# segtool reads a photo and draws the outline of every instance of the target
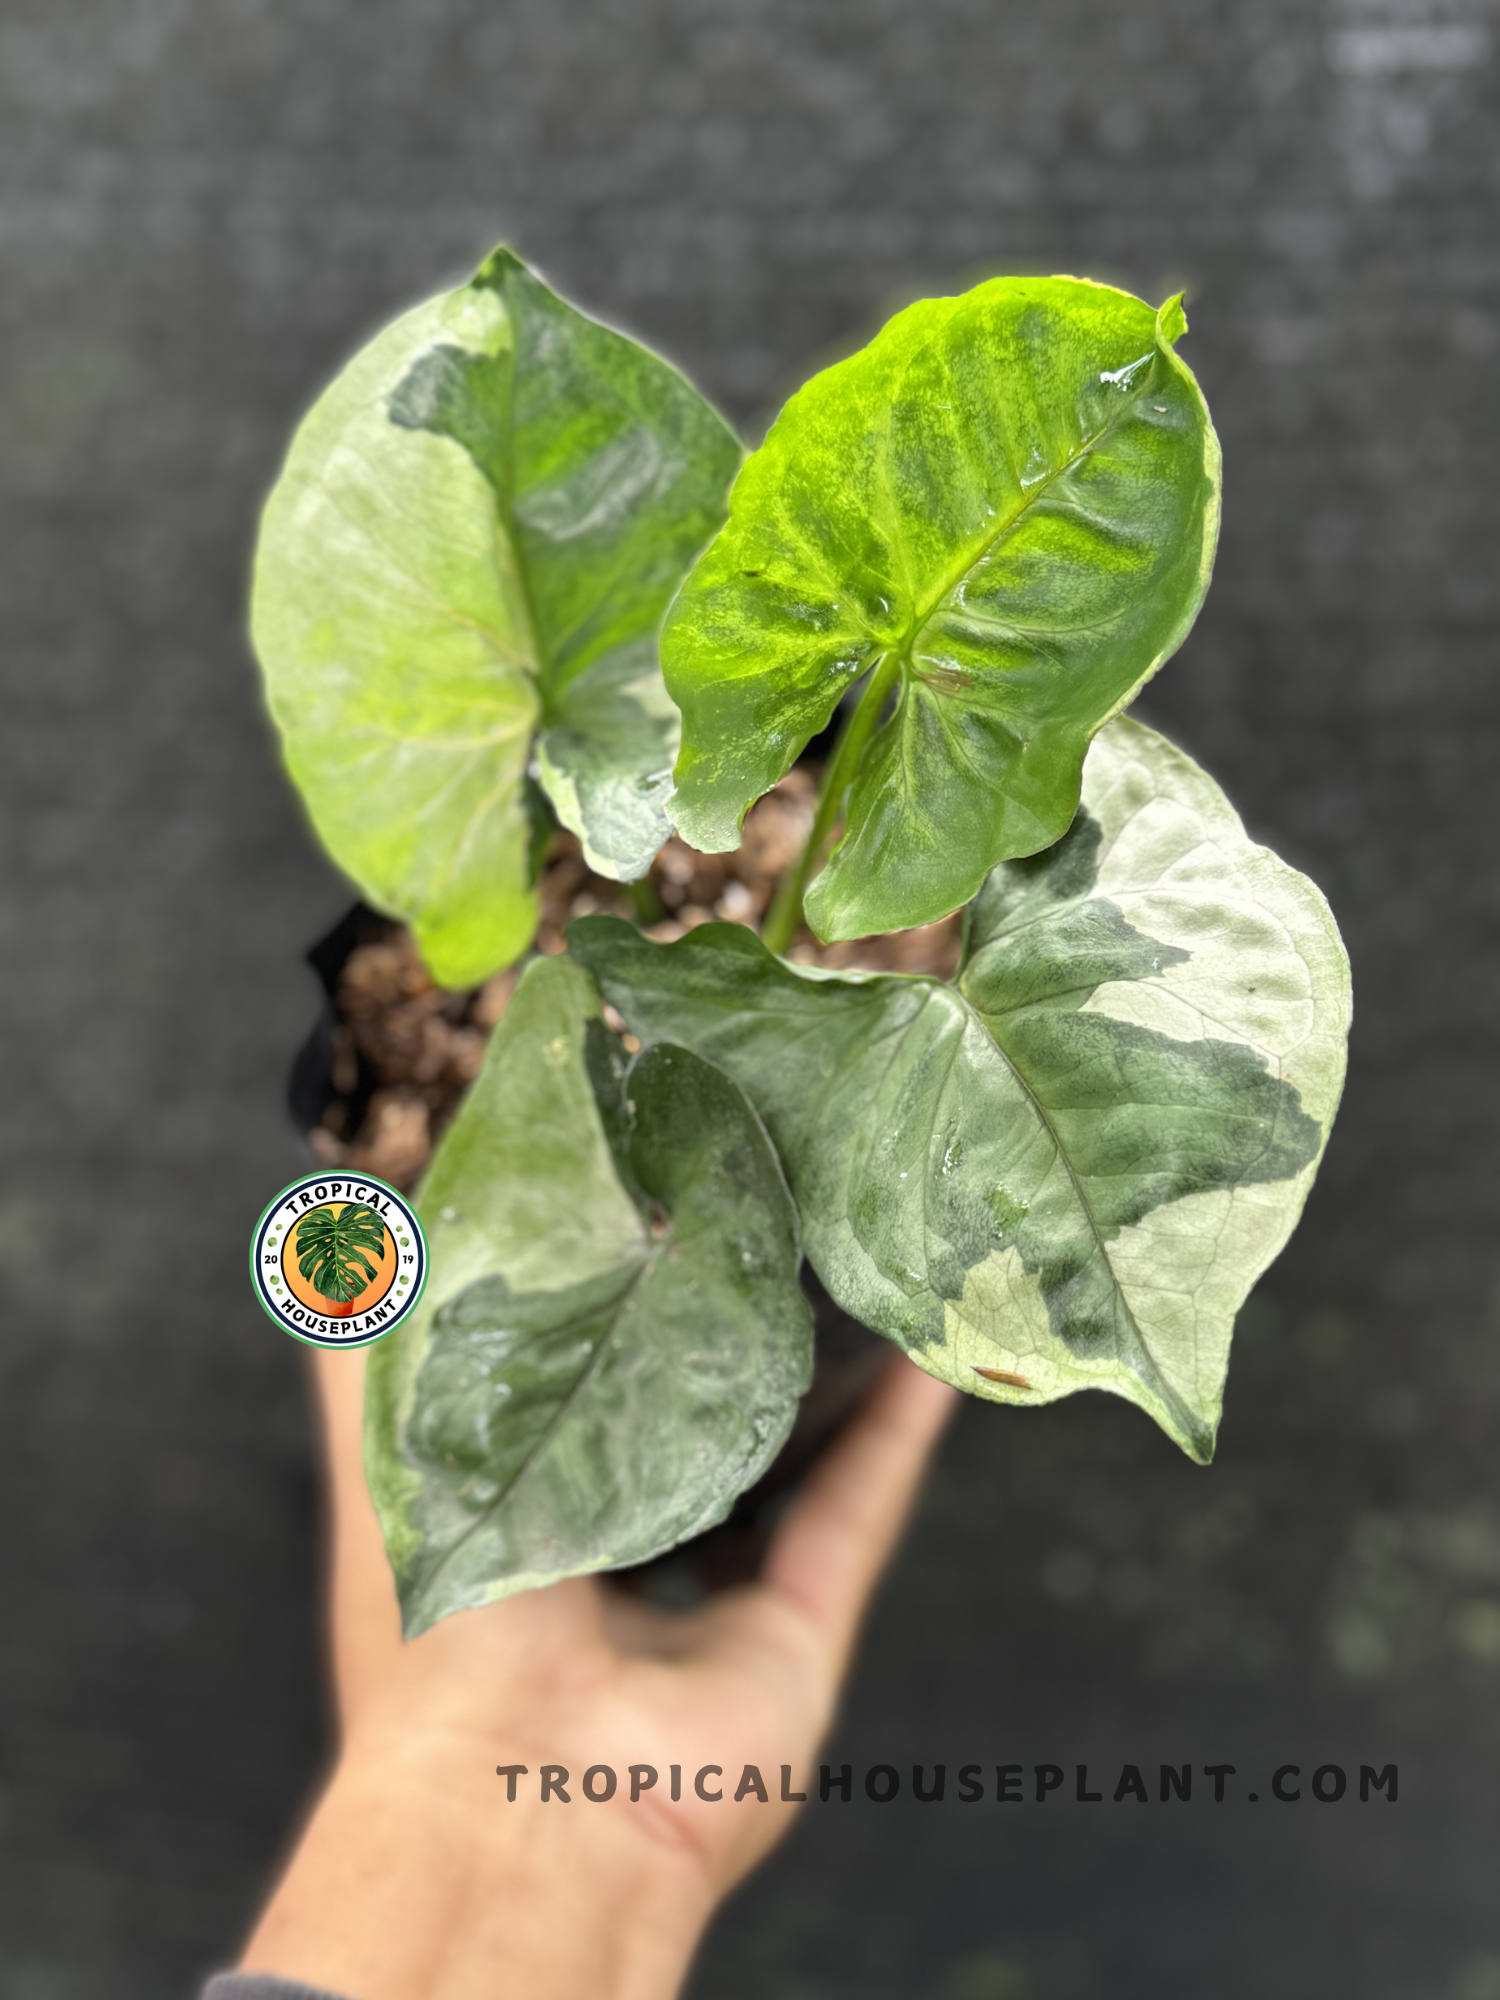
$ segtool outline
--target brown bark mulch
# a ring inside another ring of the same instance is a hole
[[[407,928],[392,922],[382,936],[356,946],[344,964],[336,989],[332,1095],[309,1141],[321,1162],[371,1173],[401,1188],[414,1186],[469,1083],[479,1073],[489,1035],[504,1013],[521,969],[514,966],[467,992],[446,991],[433,984]],[[674,836],[658,855],[646,882],[632,886],[607,880],[587,869],[577,837],[561,831],[554,838],[538,885],[542,909],[535,949],[560,954],[571,919],[596,912],[640,920],[646,936],[666,943],[713,919],[745,924],[759,932],[782,874],[794,863],[812,826],[817,774],[799,766],[751,808],[737,852],[701,854]],[[960,916],[924,928],[827,946],[804,929],[787,953],[792,961],[821,967],[951,975],[958,962]],[[348,1128],[360,1073],[375,1083],[355,1129]]]

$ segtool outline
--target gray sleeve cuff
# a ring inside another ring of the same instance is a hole
[[[340,2000],[340,1996],[333,1995],[322,1989],[264,1974],[230,1972],[217,1974],[209,1978],[201,1991],[200,2000]]]

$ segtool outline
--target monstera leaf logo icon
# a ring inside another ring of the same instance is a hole
[[[307,1174],[281,1191],[262,1213],[251,1239],[249,1263],[253,1287],[263,1308],[282,1330],[298,1340],[332,1349],[365,1346],[384,1338],[411,1314],[424,1290],[429,1256],[421,1221],[413,1205],[397,1190],[367,1174],[345,1178],[323,1171]]]
[[[377,1277],[377,1266],[385,1251],[385,1225],[373,1208],[361,1203],[348,1203],[339,1208],[329,1205],[309,1210],[296,1225],[295,1246],[300,1274],[328,1304],[327,1311],[332,1316],[348,1316],[354,1299]]]

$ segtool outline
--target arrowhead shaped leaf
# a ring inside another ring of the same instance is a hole
[[[736,481],[729,522],[684,583],[662,634],[666,682],[684,717],[673,818],[686,839],[703,850],[731,848],[747,806],[784,774],[845,692],[872,667],[895,704],[851,774],[845,835],[807,896],[807,920],[827,940],[928,923],[968,901],[997,861],[1042,850],[1068,830],[1089,738],[1183,642],[1208,584],[1218,525],[1219,447],[1196,383],[1173,349],[1186,324],[1177,300],[1156,313],[1129,294],[1073,279],[998,279],[958,298],[927,300],[898,315],[864,351],[819,375],[792,399]]]
[[[1038,859],[998,867],[970,912],[967,958],[957,989],[923,977],[820,975],[776,961],[744,928],[704,925],[673,946],[655,946],[615,920],[588,918],[572,926],[570,947],[640,1037],[680,1040],[723,1067],[750,1095],[778,1147],[800,1208],[809,1258],[839,1304],[898,1342],[928,1371],[996,1401],[1041,1402],[1094,1385],[1141,1405],[1197,1460],[1211,1457],[1235,1312],[1296,1223],[1316,1169],[1341,1089],[1349,1006],[1347,964],[1327,907],[1313,884],[1248,839],[1223,794],[1192,762],[1150,730],[1117,720],[1095,740],[1084,776],[1083,809],[1066,839]]]
[[[412,1319],[371,1354],[365,1457],[411,1636],[452,1612],[568,1576],[645,1560],[719,1520],[780,1448],[810,1375],[812,1321],[800,1288],[797,1217],[774,1151],[747,1099],[724,1074],[683,1049],[658,1046],[625,1068],[603,1028],[590,981],[566,960],[538,960],[528,969],[492,1042],[485,1069],[438,1153],[419,1200],[432,1250],[430,1291]]]
[[[534,752],[560,818],[582,838],[592,867],[621,879],[642,873],[669,830],[662,811],[676,743],[676,718],[661,686],[654,637],[663,609],[693,556],[720,522],[740,448],[720,419],[667,363],[568,306],[503,250],[468,285],[408,313],[357,355],[305,420],[265,514],[256,568],[252,627],[289,766],[325,845],[373,903],[412,922],[432,973],[442,984],[468,985],[525,949],[535,926],[524,779]]]

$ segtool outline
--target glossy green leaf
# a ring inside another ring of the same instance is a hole
[[[811,1319],[798,1283],[798,1220],[773,1148],[742,1092],[721,1072],[685,1050],[658,1045],[626,1068],[585,975],[565,960],[538,960],[528,969],[496,1034],[482,1075],[438,1153],[418,1201],[430,1239],[432,1280],[417,1314],[371,1354],[366,1460],[411,1636],[449,1613],[568,1576],[645,1560],[719,1520],[780,1448],[811,1373]]]
[[[1073,279],[997,279],[957,298],[927,300],[898,315],[865,350],[819,375],[792,399],[735,484],[729,522],[682,586],[662,635],[666,682],[684,717],[673,818],[687,841],[706,851],[733,847],[746,808],[784,774],[854,683],[878,665],[895,674],[893,710],[866,744],[848,791],[846,833],[807,897],[808,922],[827,940],[928,923],[968,901],[997,861],[1042,850],[1066,832],[1078,802],[1080,770],[1090,738],[1183,641],[1208,584],[1218,525],[1219,447],[1195,381],[1173,350],[1186,322],[1175,299],[1157,313],[1123,292]]]
[[[720,522],[740,448],[720,419],[665,361],[570,308],[504,250],[467,285],[408,313],[358,354],[305,419],[266,511],[254,577],[253,630],[289,767],[328,850],[377,906],[412,922],[433,976],[446,985],[468,985],[524,950],[536,924],[523,779],[534,756],[560,819],[580,835],[592,866],[619,879],[642,873],[669,830],[663,812],[677,732],[655,658],[656,625],[685,568]]]
[[[745,928],[704,925],[673,946],[656,946],[616,920],[589,918],[572,926],[569,946],[638,1036],[688,1044],[736,1078],[766,1120],[800,1206],[808,1255],[834,1298],[938,1376],[993,1399],[1034,1404],[1094,1385],[1141,1405],[1197,1460],[1212,1455],[1234,1316],[1255,1279],[1281,1248],[1305,1201],[1341,1091],[1349,1010],[1348,966],[1327,906],[1311,882],[1250,841],[1221,791],[1190,760],[1150,730],[1117,720],[1094,741],[1084,777],[1083,808],[1067,837],[1042,857],[997,868],[970,912],[966,961],[957,989],[928,978],[818,974],[774,959]]]

